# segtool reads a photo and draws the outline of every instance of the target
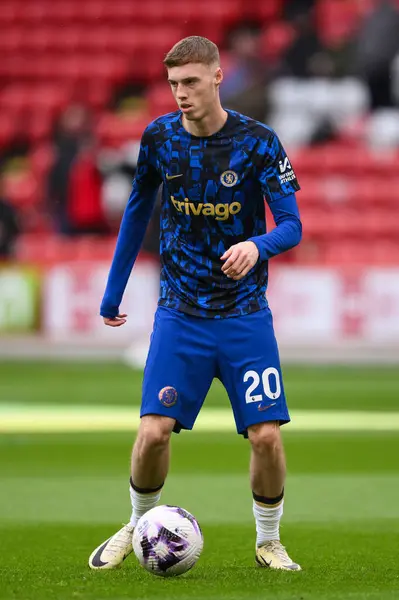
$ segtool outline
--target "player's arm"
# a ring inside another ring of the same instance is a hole
[[[268,233],[248,239],[255,244],[259,252],[259,259],[263,261],[267,260],[298,245],[302,237],[302,226],[295,194],[291,194],[269,203],[276,227]]]
[[[156,156],[152,136],[148,129],[144,132],[141,142],[136,174],[131,193],[122,218],[114,255],[100,309],[100,313],[107,325],[116,326],[124,324],[126,315],[119,315],[119,307],[130,275],[144,238],[145,233],[152,213],[161,179],[156,168]]]
[[[272,213],[276,226],[271,232],[250,238],[246,241],[231,247],[221,258],[226,261],[221,269],[228,276],[237,280],[241,279],[251,270],[258,260],[264,261],[294,247],[301,241],[302,233],[302,227],[295,192],[300,189],[294,173],[287,156],[277,136],[273,134],[271,141],[264,145],[264,165],[260,177],[260,183]]]

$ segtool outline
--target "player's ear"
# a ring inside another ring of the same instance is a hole
[[[216,69],[215,74],[215,81],[216,85],[220,85],[223,79],[223,72],[220,66],[219,65]]]

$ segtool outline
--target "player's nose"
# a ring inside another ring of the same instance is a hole
[[[178,100],[186,100],[187,98],[187,93],[184,88],[178,85],[176,93],[176,98],[177,96]]]

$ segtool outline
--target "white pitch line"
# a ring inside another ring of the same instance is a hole
[[[139,423],[139,408],[50,405],[22,405],[0,404],[0,433],[35,433],[90,432],[101,431],[105,432],[128,431],[136,431]],[[328,411],[294,410],[291,414],[292,423],[283,428],[285,432],[365,431],[399,431],[399,412]],[[213,432],[234,431],[235,427],[232,412],[228,409],[214,409],[206,408],[201,411],[194,429],[205,432]]]

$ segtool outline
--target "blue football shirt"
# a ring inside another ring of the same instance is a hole
[[[124,215],[101,309],[102,316],[113,317],[117,315],[124,290],[144,236],[159,186],[163,184],[160,237],[161,278],[159,304],[193,315],[216,318],[231,317],[250,313],[268,306],[265,295],[268,277],[268,258],[296,245],[301,239],[301,225],[294,193],[300,188],[289,160],[275,132],[267,126],[229,109],[226,123],[220,131],[208,137],[197,137],[186,131],[182,124],[182,113],[178,111],[162,116],[150,124],[143,134],[133,188]],[[235,281],[223,274],[221,256],[230,246],[249,239],[253,240],[261,253],[257,264],[242,280]],[[271,208],[277,227],[270,233],[266,234],[265,198]]]

